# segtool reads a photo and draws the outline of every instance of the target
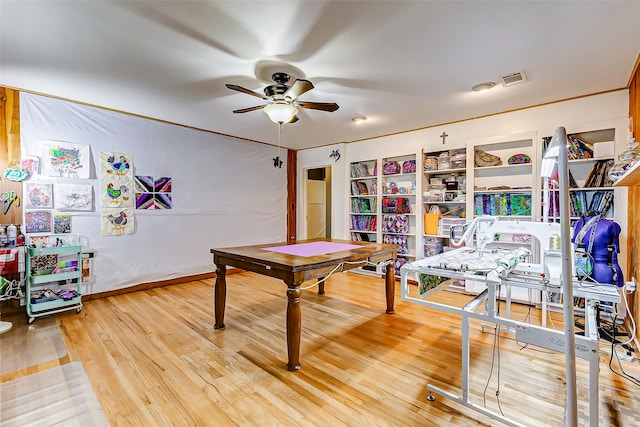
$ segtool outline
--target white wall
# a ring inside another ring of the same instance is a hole
[[[90,183],[94,185],[95,211],[83,213],[72,213],[72,232],[80,234],[87,245],[96,251],[94,263],[95,284],[85,291],[92,293],[108,291],[148,282],[214,271],[210,248],[285,241],[286,235],[286,164],[280,169],[274,168],[272,159],[277,149],[271,146],[243,141],[205,132],[31,94],[21,93],[21,128],[22,154],[40,156],[40,141],[57,140],[91,145],[92,164],[91,180],[75,180],[35,176],[30,179],[48,182]],[[96,171],[101,150],[127,153],[132,155],[135,175],[167,176],[172,178],[173,209],[169,210],[135,210],[135,234],[122,236],[101,236],[100,226],[99,177]]]
[[[430,151],[464,147],[468,141],[499,136],[535,132],[539,138],[552,135],[557,127],[564,126],[568,133],[598,129],[616,126],[616,154],[624,150],[627,137],[625,130],[629,108],[629,94],[626,89],[615,92],[587,97],[446,125],[342,145],[340,162],[344,162],[341,171],[333,174],[334,219],[341,229],[334,236],[342,236],[348,239],[348,207],[349,191],[347,165],[352,162],[411,154],[416,154],[416,159],[421,159],[423,150]],[[328,158],[331,147],[322,147],[298,152],[299,165],[298,170],[305,167],[305,162],[312,164]],[[620,200],[626,200],[626,189],[616,189],[616,221],[621,223],[624,234],[620,237],[621,245],[626,245],[626,210]],[[303,176],[298,173],[298,200],[302,200],[301,181]],[[446,145],[442,145],[440,134],[447,133]],[[298,221],[298,230],[300,230],[301,217],[305,213],[299,210]]]

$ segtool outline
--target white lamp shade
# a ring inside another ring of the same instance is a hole
[[[288,123],[295,117],[298,112],[297,108],[292,105],[283,102],[281,103],[276,103],[267,105],[262,109],[267,115],[273,123],[281,124]]]

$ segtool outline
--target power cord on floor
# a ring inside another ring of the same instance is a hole
[[[503,417],[504,414],[501,408],[499,394],[500,396],[500,334],[501,328],[500,324],[496,324],[494,331],[494,338],[492,355],[491,366],[488,378],[483,391],[483,404],[486,409],[486,394],[495,366],[497,374],[497,378],[496,399],[499,411]],[[500,304],[497,304],[497,312],[498,318],[500,313]],[[498,284],[497,289],[497,295],[500,295],[500,287]],[[495,363],[497,358],[497,364]]]

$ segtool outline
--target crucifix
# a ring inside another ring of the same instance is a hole
[[[450,136],[444,132],[439,136],[443,139],[442,140],[443,145],[445,144],[445,140],[447,136]]]

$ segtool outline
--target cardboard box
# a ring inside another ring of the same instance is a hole
[[[593,152],[594,158],[614,157],[614,141],[605,141],[603,142],[598,142],[593,144]]]
[[[441,215],[440,213],[436,213],[432,214],[426,213],[428,214],[424,214],[424,230],[425,234],[437,235],[438,233],[439,220]]]

